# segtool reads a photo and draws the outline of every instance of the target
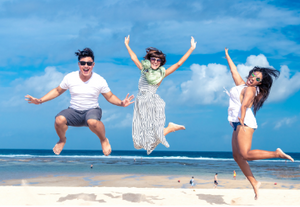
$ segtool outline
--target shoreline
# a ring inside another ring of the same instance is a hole
[[[189,183],[191,177],[183,175],[172,175],[168,176],[162,175],[129,174],[100,174],[60,175],[53,175],[40,176],[24,179],[17,179],[1,180],[0,186],[23,186],[21,185],[32,186],[75,187],[125,187],[148,188],[164,188],[187,189],[191,187]],[[265,179],[258,179],[262,184],[260,189],[291,189],[300,190],[300,182],[295,182],[292,180],[284,180],[278,179],[268,180],[269,178]],[[217,189],[253,189],[247,179],[243,176],[238,177],[236,180],[232,179],[222,178],[222,176],[218,176],[219,185],[218,185]],[[194,176],[195,184],[194,189],[209,189],[213,188],[213,177],[208,179],[207,177],[201,178]]]

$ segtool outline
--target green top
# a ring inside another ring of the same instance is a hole
[[[147,58],[146,60],[142,60],[141,63],[143,67],[144,68],[140,71],[145,75],[147,82],[151,85],[155,85],[159,83],[165,76],[165,68],[162,66],[155,70],[151,68],[151,64],[149,60]]]

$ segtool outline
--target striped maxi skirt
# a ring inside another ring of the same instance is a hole
[[[133,118],[132,133],[134,148],[139,149],[144,148],[147,152],[148,155],[154,150],[159,143],[162,143],[164,146],[169,147],[169,145],[163,133],[165,124],[165,102],[160,98],[158,94],[147,91],[140,91],[137,96],[135,102]]]

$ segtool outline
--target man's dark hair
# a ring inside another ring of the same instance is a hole
[[[78,60],[79,62],[81,58],[87,57],[91,57],[94,62],[94,56],[93,51],[89,48],[84,48],[82,51],[78,50],[80,52],[75,52],[75,55],[78,56]]]

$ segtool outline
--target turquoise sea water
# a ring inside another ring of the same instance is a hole
[[[147,156],[145,151],[140,150],[130,151],[113,151],[110,156],[104,156],[101,151],[91,150],[63,150],[60,156],[53,154],[52,150],[40,150],[0,149],[0,186],[4,180],[15,179],[23,179],[41,176],[46,176],[51,175],[58,176],[62,175],[67,176],[80,176],[108,174],[134,174],[157,175],[177,175],[194,176],[198,178],[212,179],[214,174],[218,173],[220,178],[232,178],[233,170],[237,172],[237,179],[245,179],[238,166],[233,159],[231,152],[189,152],[167,151],[155,151]],[[258,179],[267,181],[276,180],[291,182],[296,183],[300,183],[300,153],[287,153],[295,159],[295,163],[279,159],[274,159],[249,162],[254,175]]]

